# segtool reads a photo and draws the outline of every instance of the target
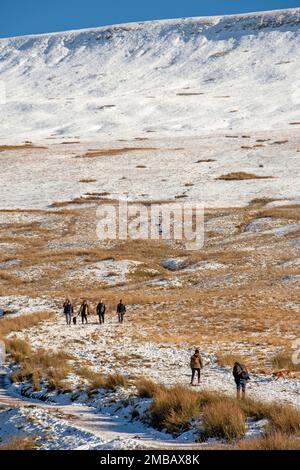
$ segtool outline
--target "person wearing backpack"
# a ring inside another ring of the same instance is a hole
[[[201,370],[203,368],[203,364],[199,349],[196,349],[193,355],[191,356],[190,365],[192,372],[191,381],[191,385],[193,385],[195,375],[197,374],[198,380],[198,385],[200,384]]]
[[[68,298],[67,298],[64,303],[63,306],[63,310],[66,320],[67,325],[71,325],[72,316],[74,311],[73,306],[70,299]]]
[[[78,314],[78,316],[81,315],[82,324],[86,323],[87,324],[88,322],[87,315],[89,315],[89,307],[87,301],[88,300],[83,300],[83,301],[80,307]]]
[[[237,389],[237,399],[241,398],[240,392],[242,389],[242,398],[245,398],[246,394],[246,387],[247,383],[250,379],[250,377],[247,369],[245,365],[238,362],[235,362],[233,368],[233,374],[235,381]]]
[[[121,299],[118,304],[117,307],[117,311],[118,319],[119,323],[123,323],[125,312],[126,314],[126,309],[125,305]]]
[[[106,308],[106,305],[104,303],[104,299],[100,299],[102,300],[97,304],[96,311],[99,319],[99,323],[102,324],[102,323],[104,324]]]

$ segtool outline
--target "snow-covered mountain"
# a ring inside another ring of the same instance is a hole
[[[208,17],[127,24],[93,29],[4,39],[0,40],[0,79],[6,88],[6,104],[0,104],[0,140],[10,143],[27,139],[42,140],[51,136],[64,137],[78,137],[83,140],[106,138],[127,138],[152,134],[156,136],[193,135],[225,130],[290,128],[300,121],[300,8],[280,11],[221,17]]]

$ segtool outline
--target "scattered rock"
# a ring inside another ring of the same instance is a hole
[[[188,262],[187,258],[167,258],[169,259],[165,259],[160,262],[160,265],[166,269],[170,270],[171,271],[176,271],[181,270],[187,267],[188,266]]]

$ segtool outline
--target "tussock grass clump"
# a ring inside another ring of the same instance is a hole
[[[64,382],[71,370],[68,360],[70,359],[69,355],[63,352],[52,353],[42,349],[33,352],[28,342],[17,338],[6,338],[5,341],[6,350],[13,360],[19,365],[19,369],[11,375],[12,382],[22,382],[25,380],[31,380],[34,391],[40,391],[40,383],[43,378],[48,381],[49,388],[65,390]],[[43,321],[53,318],[54,314],[49,312],[41,312],[41,313],[19,316],[14,318],[1,320],[0,325],[0,337],[4,337],[7,334],[29,328]]]
[[[94,372],[91,368],[82,367],[76,373],[86,380],[88,383],[89,391],[92,391],[101,388],[109,389],[114,390],[118,387],[127,387],[128,383],[127,379],[121,374],[112,374],[105,377],[102,373]]]
[[[162,429],[166,428],[168,432],[176,434],[188,429],[191,425],[191,419],[195,419],[200,418],[202,422],[201,427],[202,438],[215,437],[228,440],[239,439],[244,436],[246,427],[246,417],[250,417],[258,420],[265,418],[271,419],[272,415],[276,415],[278,409],[277,405],[264,403],[259,401],[248,399],[237,401],[236,399],[214,391],[204,391],[198,392],[180,385],[169,388],[162,385],[156,384],[150,380],[144,378],[137,381],[136,385],[139,397],[149,397],[154,399],[150,408],[151,423],[155,428]],[[275,427],[275,418],[273,422]],[[278,423],[276,429],[279,429]],[[281,429],[283,433],[283,425]]]
[[[260,176],[252,173],[242,172],[234,172],[223,175],[219,176],[221,177],[216,178],[217,180],[232,181],[244,180],[263,179],[267,179],[274,178],[271,176]]]
[[[0,145],[0,152],[11,151],[15,151],[27,149],[33,150],[31,149],[47,149],[47,147],[43,146],[37,146],[33,145],[30,143],[24,143],[26,144],[14,145]]]
[[[153,403],[150,408],[151,422],[153,426],[159,429],[167,429],[168,432],[175,433],[181,432],[190,428],[190,422],[191,418],[198,416],[200,409],[200,397],[198,393],[178,384],[170,389],[165,388],[161,388],[155,392]]]
[[[103,388],[105,383],[105,377],[100,373],[94,372],[91,368],[82,367],[78,370],[77,374],[87,381],[88,383],[89,389],[90,391],[95,390],[101,388]]]
[[[300,411],[292,406],[288,406],[272,405],[269,410],[269,417],[268,415],[269,422],[267,426],[266,430],[269,434],[273,432],[278,432],[289,435],[300,436]]]
[[[32,450],[36,449],[37,445],[36,440],[32,437],[14,437],[8,441],[1,444],[0,445],[0,450],[10,450],[17,451]]]
[[[250,204],[266,205],[267,204],[275,201],[279,199],[274,198],[262,197],[260,198],[255,198],[250,201]]]
[[[246,398],[238,402],[238,404],[240,408],[247,417],[249,417],[253,418],[258,421],[259,420],[266,418],[270,415],[270,409],[271,409],[273,405],[272,404],[263,402],[258,400],[254,400],[250,398]]]
[[[198,392],[180,385],[169,388],[146,379],[140,379],[136,384],[139,396],[146,397],[152,397],[153,401],[150,407],[151,424],[156,428],[165,429],[169,432],[174,434],[182,432],[190,427],[191,420],[199,418],[201,422],[200,430],[202,439],[213,437],[229,441],[243,438],[246,430],[246,418],[250,417],[258,420],[265,419],[269,420],[265,430],[265,434],[271,443],[271,437],[277,435],[300,436],[300,411],[293,407],[274,403],[265,403],[258,400],[248,399],[238,401],[234,398],[217,392],[204,391]]]
[[[41,380],[44,379],[47,381],[49,389],[56,390],[69,391],[65,385],[65,381],[72,370],[68,361],[71,359],[69,355],[62,351],[54,353],[39,348],[37,351],[32,351],[30,345],[24,341],[17,339],[6,340],[6,347],[13,360],[19,364],[19,369],[11,375],[12,382],[22,382],[26,380],[30,380],[35,391],[39,391]]]
[[[0,323],[0,338],[10,333],[19,331],[30,328],[43,321],[52,319],[55,315],[51,312],[42,312],[38,313],[16,316],[13,318],[3,318]]]
[[[79,183],[93,183],[98,181],[94,178],[83,178],[79,180]]]
[[[128,382],[126,378],[123,375],[119,374],[112,374],[105,378],[104,388],[114,390],[118,387],[126,387],[128,386]]]
[[[95,157],[108,156],[113,156],[120,155],[131,152],[136,152],[141,151],[143,152],[152,150],[156,150],[156,148],[148,147],[149,148],[137,147],[122,147],[124,148],[120,148],[98,149],[91,149],[82,156],[85,157],[91,158]]]
[[[244,358],[241,356],[233,354],[228,353],[228,354],[217,353],[216,358],[218,364],[222,367],[229,366],[233,367],[233,366],[235,362],[239,362],[245,364],[245,358]]]
[[[284,369],[290,371],[300,371],[300,364],[295,364],[292,360],[292,353],[282,352],[280,352],[272,358],[272,365],[273,369],[278,370],[276,371]]]
[[[238,450],[300,450],[300,439],[283,434],[279,432],[273,432],[275,433],[266,434],[260,438],[256,439],[244,440],[239,443],[237,447]]]
[[[165,389],[165,387],[152,381],[152,380],[145,378],[141,377],[143,378],[138,379],[136,383],[135,384],[138,391],[138,396],[142,398],[153,398],[158,391],[162,389]]]
[[[209,404],[204,408],[202,417],[203,425],[203,436],[207,437],[216,437],[228,440],[238,439],[244,436],[246,428],[245,419],[245,415],[237,403],[225,400],[219,400],[221,401]]]
[[[12,357],[15,361],[15,362],[19,362],[25,358],[30,356],[31,352],[31,350],[30,345],[25,341],[17,338],[13,338],[11,339],[5,340],[6,350]]]

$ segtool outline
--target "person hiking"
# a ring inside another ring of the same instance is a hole
[[[73,306],[70,299],[68,297],[63,304],[63,309],[66,320],[67,325],[71,325],[72,316],[74,311]]]
[[[198,381],[198,385],[200,384],[201,370],[203,368],[203,364],[199,349],[196,349],[193,355],[191,356],[190,365],[192,372],[191,381],[191,385],[193,385],[195,375],[197,374]]]
[[[100,302],[97,305],[96,310],[97,316],[98,314],[99,322],[100,324],[104,324],[106,308],[103,297]]]
[[[119,323],[123,323],[124,319],[124,316],[126,312],[126,308],[121,298],[117,306],[117,310],[118,318]]]
[[[87,324],[88,322],[87,315],[89,315],[89,307],[87,301],[88,300],[83,300],[83,301],[80,307],[78,314],[78,316],[81,315],[82,324],[86,323]]]
[[[250,379],[250,377],[247,369],[245,365],[238,362],[235,362],[233,368],[233,374],[235,381],[237,389],[237,399],[240,399],[240,392],[242,388],[242,398],[245,398],[246,392],[246,387],[247,383]]]

